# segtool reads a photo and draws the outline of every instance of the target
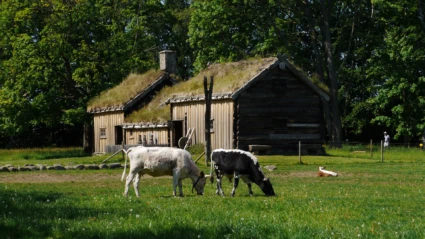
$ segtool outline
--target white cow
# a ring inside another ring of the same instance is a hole
[[[144,173],[155,177],[168,175],[173,176],[173,195],[176,196],[176,187],[179,186],[179,196],[183,196],[182,187],[182,180],[186,178],[191,178],[193,183],[192,192],[194,188],[199,196],[203,194],[203,193],[206,182],[206,175],[201,171],[198,168],[192,159],[190,153],[182,149],[166,147],[149,147],[140,146],[131,148],[127,152],[130,162],[130,169],[129,174],[126,179],[126,183],[125,187],[124,196],[127,196],[130,183],[133,181],[136,196],[139,197],[139,193],[138,186],[140,178]],[[127,162],[127,158],[126,158],[122,180],[124,180]]]

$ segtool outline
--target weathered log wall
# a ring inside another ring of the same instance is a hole
[[[153,128],[144,128],[126,129],[125,132],[125,140],[126,144],[134,145],[138,144],[149,145],[168,145],[168,127],[160,127],[156,128],[152,127]]]
[[[229,149],[233,148],[233,102],[230,98],[226,100],[213,100],[211,106],[211,118],[213,121],[213,127],[211,133],[211,145],[212,149],[223,148]],[[205,144],[205,101],[191,101],[193,102],[175,103],[172,104],[172,120],[185,120],[185,115],[186,117],[187,130],[190,128],[195,128],[195,132],[192,136],[192,144],[200,143]],[[187,134],[187,132],[183,132],[183,136]]]
[[[116,111],[112,112],[98,113],[94,114],[94,131],[95,149],[95,153],[105,153],[105,149],[106,145],[111,145],[115,144],[115,126],[123,124],[124,118],[124,111]],[[104,130],[105,134],[101,136],[101,130]]]
[[[272,153],[283,154],[292,154],[298,152],[298,142],[301,141],[303,145],[303,149],[310,153],[321,153],[324,138],[323,123],[323,114],[321,108],[321,100],[319,95],[307,85],[297,78],[290,72],[275,68],[267,74],[253,85],[236,100],[236,129],[235,129],[237,148],[248,151],[249,145],[268,145],[272,146]]]

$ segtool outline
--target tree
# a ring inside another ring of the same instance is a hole
[[[194,64],[197,71],[214,62],[218,62],[235,61],[254,56],[264,56],[277,55],[277,53],[286,53],[285,40],[284,36],[286,33],[284,24],[287,20],[286,14],[279,1],[264,1],[242,0],[233,1],[217,0],[199,0],[192,3],[191,8],[193,10],[189,27],[189,41],[191,46],[194,50],[196,59]]]
[[[368,71],[368,79],[379,79],[379,84],[375,85],[377,94],[368,101],[375,107],[375,112],[376,116],[373,120],[374,123],[381,125],[395,131],[394,139],[404,135],[404,143],[408,143],[412,137],[416,137],[422,135],[425,128],[425,113],[423,109],[425,108],[425,73],[423,67],[425,64],[425,32],[421,21],[417,20],[422,18],[421,7],[421,0],[415,3],[407,0],[400,0],[389,3],[384,1],[379,3],[379,7],[384,9],[382,18],[386,28],[386,33],[384,41],[381,47],[376,50],[375,56],[371,59],[373,66]]]
[[[130,72],[142,72],[157,65],[157,52],[164,44],[164,31],[162,27],[164,15],[163,5],[157,1],[138,2],[132,1],[124,2],[94,1],[90,0],[74,1],[22,1],[13,0],[0,3],[0,9],[0,45],[3,50],[0,54],[2,72],[0,76],[1,89],[0,94],[0,132],[3,136],[16,138],[19,142],[8,140],[10,146],[36,146],[54,144],[60,144],[70,138],[64,133],[79,131],[80,138],[73,137],[65,144],[81,145],[82,125],[89,124],[91,118],[86,113],[86,104],[89,99],[104,90],[118,83]]]

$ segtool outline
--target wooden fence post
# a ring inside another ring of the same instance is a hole
[[[370,141],[370,157],[373,158],[373,147],[372,138]]]
[[[207,76],[204,76],[204,89],[206,106],[205,117],[205,139],[206,145],[205,154],[206,166],[208,166],[208,162],[211,161],[211,131],[210,133],[211,125],[211,106],[213,87],[213,80],[214,80],[213,76],[210,76],[210,86],[208,90]]]
[[[383,144],[383,140],[381,140],[381,162],[385,161],[384,160],[384,155]]]
[[[299,141],[299,163],[302,164],[301,151],[301,141]]]

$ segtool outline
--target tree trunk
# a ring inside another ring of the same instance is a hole
[[[93,129],[91,125],[91,121],[85,121],[83,127],[83,149],[86,154],[92,154],[93,152],[93,136],[94,138],[93,132],[94,134]]]
[[[422,0],[418,0],[418,15],[420,16],[418,16],[420,20],[422,27],[422,28],[425,33],[425,22],[424,11],[423,7],[424,7],[422,3]]]
[[[334,58],[333,59],[332,45],[329,22],[329,10],[331,7],[331,1],[327,2],[325,0],[321,0],[321,5],[323,20],[322,31],[323,39],[323,43],[325,47],[327,66],[330,83],[331,102],[331,106],[333,123],[333,133],[332,137],[336,145],[340,145],[342,141],[341,123],[340,114],[338,106],[339,105],[338,98],[338,90],[337,77]]]
[[[321,82],[326,84],[325,79],[325,77],[323,69],[323,63],[319,48],[317,43],[317,39],[316,32],[314,28],[315,25],[314,22],[311,11],[311,7],[309,1],[310,0],[305,0],[304,3],[305,7],[305,11],[308,22],[309,32],[311,41],[311,45],[313,50],[313,54],[315,62],[314,64],[315,70],[318,75]]]
[[[320,51],[317,43],[317,39],[316,32],[314,28],[315,24],[312,15],[309,0],[304,0],[305,9],[305,13],[308,21],[309,32],[311,41],[311,45],[313,50],[314,60],[314,64],[315,70],[318,75],[321,82],[326,84],[325,79],[323,68],[323,63]],[[322,106],[324,111],[324,115],[326,123],[326,127],[329,138],[333,135],[332,126],[332,118],[330,112],[330,106],[328,101],[322,99]]]

